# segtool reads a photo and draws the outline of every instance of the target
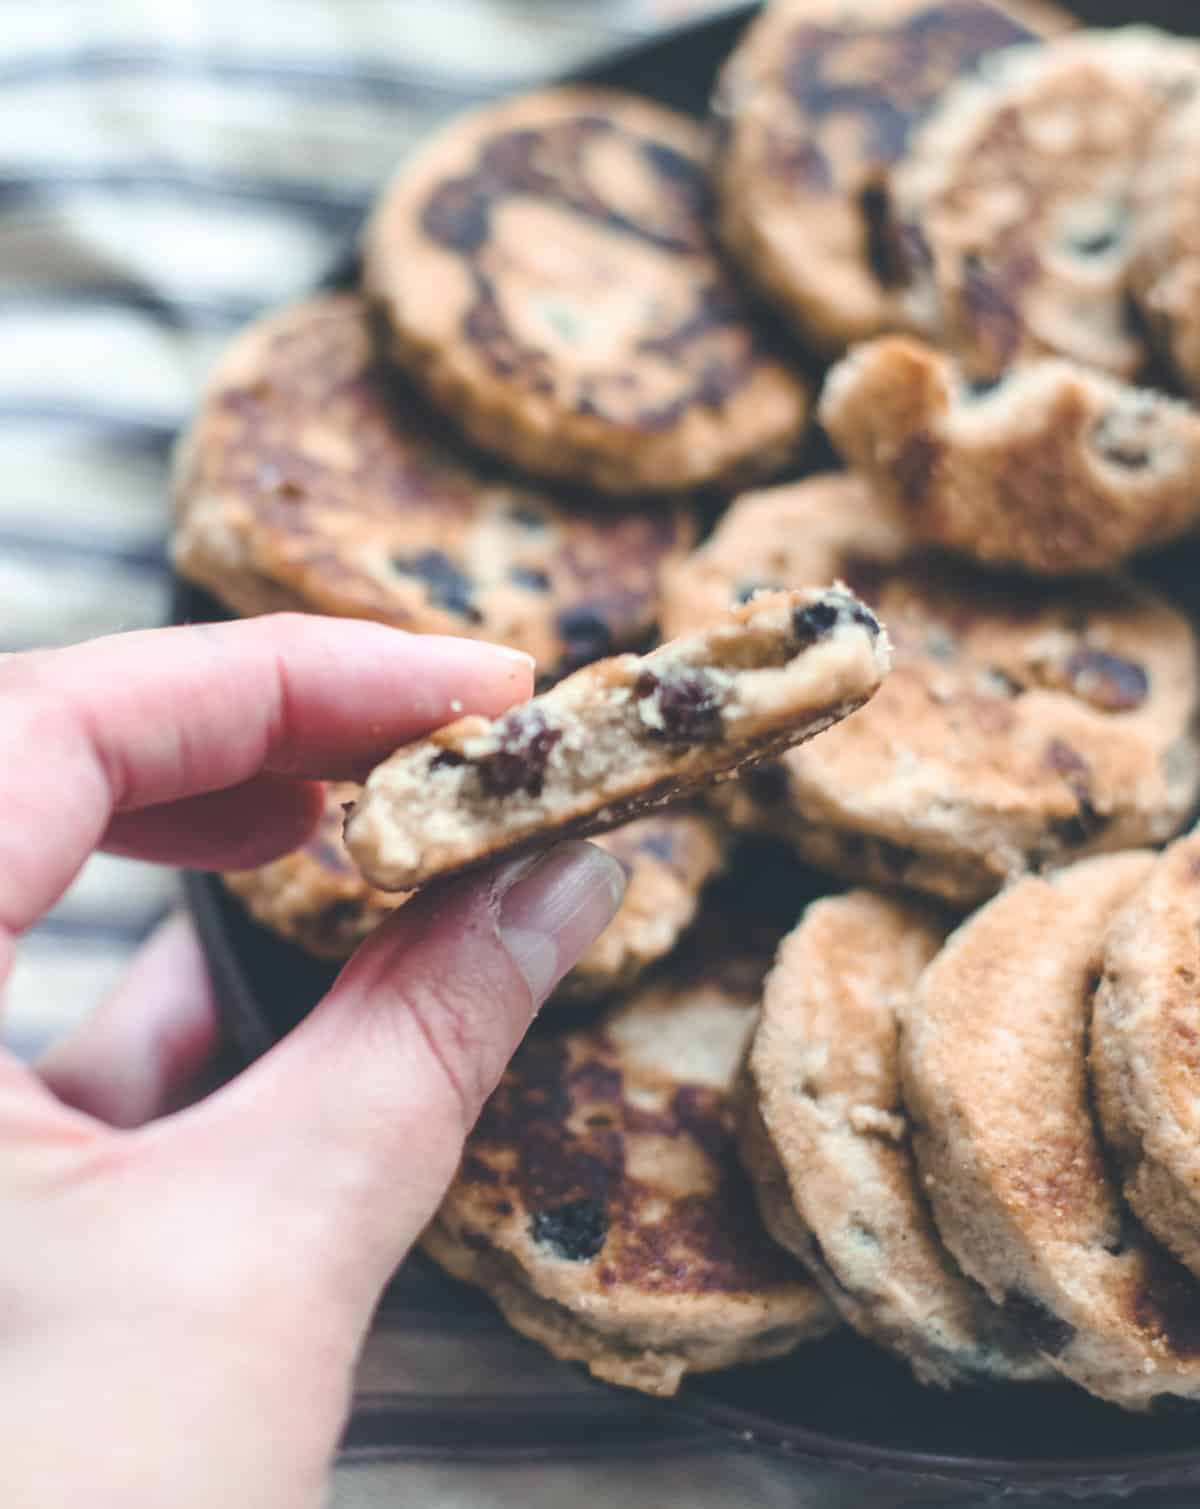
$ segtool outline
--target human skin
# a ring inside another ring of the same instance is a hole
[[[28,1509],[208,1509],[218,1503],[300,1509],[322,1503],[359,1349],[380,1291],[433,1212],[455,1168],[465,1135],[540,1003],[612,917],[625,883],[619,865],[590,844],[570,843],[421,894],[367,939],[311,1016],[254,1065],[207,1097],[188,1095],[216,1047],[216,1017],[199,947],[185,918],[168,920],[98,1012],[32,1067],[0,1052],[0,1502]],[[493,716],[532,691],[532,664],[526,656],[478,643],[408,635],[377,625],[283,614],[244,622],[128,634],[66,650],[0,657],[0,985],[11,969],[19,935],[51,907],[95,848],[206,869],[258,865],[304,841],[320,810],[319,778],[359,778],[389,750],[469,710]]]

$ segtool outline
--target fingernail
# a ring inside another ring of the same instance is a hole
[[[481,642],[479,647],[494,656],[532,670],[537,666],[534,657],[526,652],[506,646],[494,644],[485,644]]]
[[[540,1004],[610,922],[621,904],[626,882],[622,867],[609,854],[583,841],[567,841],[532,859],[518,860],[498,877],[497,886],[504,888],[499,912],[499,928],[502,943],[525,979],[535,1002]]]

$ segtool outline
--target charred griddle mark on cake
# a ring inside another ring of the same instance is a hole
[[[536,1035],[526,1041],[482,1115],[472,1139],[473,1157],[463,1165],[462,1177],[500,1192],[515,1191],[528,1218],[531,1238],[550,1255],[570,1263],[597,1263],[596,1276],[604,1287],[627,1285],[657,1293],[750,1292],[797,1278],[796,1264],[761,1232],[747,1180],[737,1155],[727,1094],[706,1086],[643,1081],[636,1071],[621,1073],[619,1045],[598,1028],[569,1054],[562,1039]],[[660,1138],[692,1145],[703,1157],[712,1186],[704,1193],[669,1195],[630,1174],[625,1157],[631,1139]],[[645,1109],[644,1102],[651,1082],[661,1109]]]
[[[1031,1344],[1052,1357],[1060,1356],[1070,1345],[1076,1334],[1076,1328],[1052,1312],[1039,1300],[1027,1294],[1015,1290],[1006,1296],[1002,1307],[1005,1317]]]
[[[530,197],[556,206],[610,234],[627,237],[663,252],[692,256],[710,251],[711,194],[703,165],[666,144],[635,134],[603,116],[582,114],[570,120],[497,134],[481,148],[474,172],[441,182],[426,199],[421,222],[427,236],[465,261],[473,281],[475,300],[463,319],[464,333],[498,375],[543,395],[553,392],[556,384],[545,355],[535,347],[523,344],[506,319],[488,263],[494,213],[505,201]],[[693,406],[718,407],[750,382],[767,347],[748,323],[742,299],[714,259],[711,280],[698,289],[691,313],[668,329],[647,334],[637,348],[641,354],[663,358],[682,370],[698,362],[692,381],[677,397],[658,405],[638,404],[638,385],[630,371],[581,380],[576,405],[578,412],[649,431],[671,428]],[[618,143],[658,185],[656,221],[615,210],[589,178],[589,155],[597,146]],[[710,337],[721,332],[732,338],[733,351],[713,352]]]

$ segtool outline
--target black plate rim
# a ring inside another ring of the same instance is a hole
[[[647,1406],[703,1424],[749,1448],[765,1449],[801,1464],[807,1461],[870,1474],[889,1473],[916,1480],[1033,1491],[1044,1488],[1077,1495],[1097,1491],[1119,1492],[1200,1482],[1200,1447],[1126,1457],[1016,1459],[941,1453],[877,1445],[777,1421],[706,1394],[704,1375],[694,1375],[673,1399],[646,1401]],[[265,1052],[275,1041],[221,914],[218,878],[210,873],[189,871],[183,874],[184,899],[197,927],[233,1048],[246,1063]],[[620,75],[630,68],[642,69],[682,44],[719,35],[736,36],[760,7],[760,0],[729,6],[708,17],[674,26],[645,41],[634,41],[605,52],[549,83],[620,83]],[[200,595],[185,580],[173,575],[171,623],[186,623],[198,617],[191,607]],[[354,262],[353,250],[338,259],[336,272],[321,283],[339,282]]]
[[[925,1480],[937,1477],[959,1483],[967,1481],[982,1485],[1062,1488],[1069,1483],[1073,1488],[1112,1491],[1120,1482],[1141,1488],[1200,1482],[1200,1447],[1144,1456],[1081,1458],[1012,1459],[948,1454],[876,1446],[827,1435],[798,1426],[763,1425],[758,1415],[707,1399],[684,1406],[684,1412],[752,1444],[785,1454],[871,1471],[913,1475]],[[686,1380],[676,1400],[666,1402],[681,1405],[698,1380]]]

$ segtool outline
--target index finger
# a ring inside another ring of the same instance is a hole
[[[409,634],[373,623],[287,614],[242,621],[140,632],[0,661],[0,798],[7,816],[0,828],[0,929],[18,933],[58,898],[116,814],[235,786],[262,772],[328,778],[358,775],[389,750],[471,710],[492,716],[531,692],[532,660],[521,653],[475,641]]]

